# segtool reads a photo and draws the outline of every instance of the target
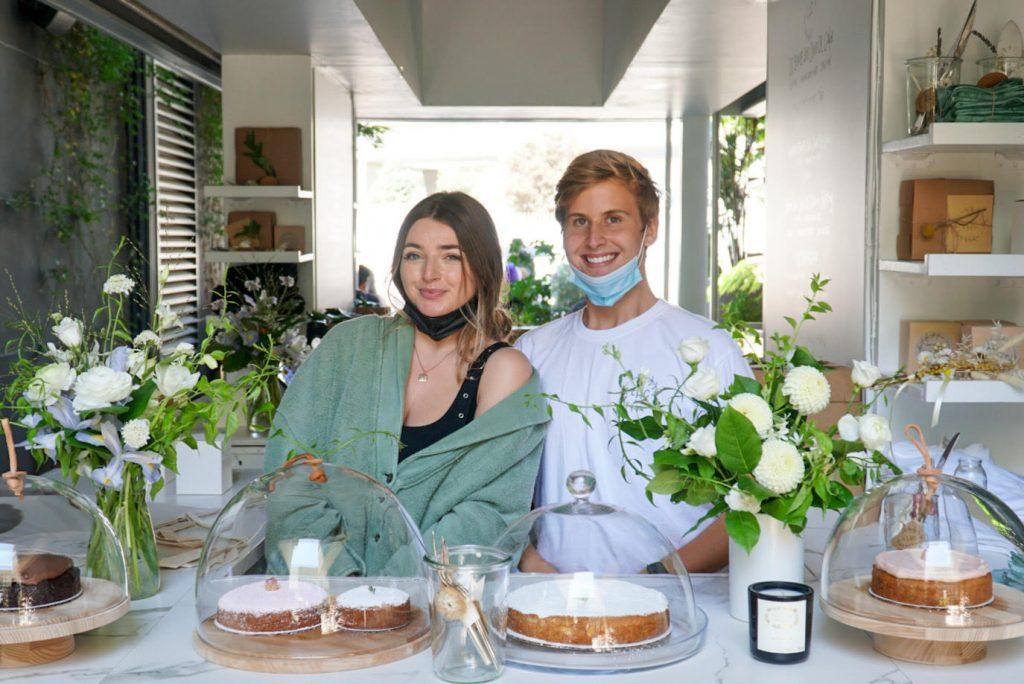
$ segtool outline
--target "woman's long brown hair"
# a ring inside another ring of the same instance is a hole
[[[471,274],[476,286],[475,305],[469,313],[469,324],[459,332],[458,348],[460,357],[465,363],[471,363],[482,350],[487,340],[506,341],[512,326],[511,319],[501,304],[504,279],[504,268],[500,243],[493,220],[482,204],[472,197],[462,192],[441,192],[430,195],[416,204],[404,219],[397,238],[391,268],[391,277],[402,297],[409,301],[399,271],[408,234],[415,222],[427,217],[450,227],[455,232],[463,257],[463,275]]]

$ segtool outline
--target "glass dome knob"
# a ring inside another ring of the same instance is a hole
[[[586,501],[592,493],[596,486],[596,478],[592,472],[588,470],[582,469],[571,472],[567,478],[566,485],[569,492],[579,501]]]

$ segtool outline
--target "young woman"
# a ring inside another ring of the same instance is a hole
[[[414,207],[402,223],[394,253],[391,277],[407,305],[394,317],[363,316],[335,327],[298,371],[280,405],[266,453],[265,470],[277,469],[292,453],[304,452],[363,472],[392,488],[419,527],[429,547],[432,536],[449,544],[492,543],[506,525],[529,510],[547,419],[545,407],[530,397],[540,392],[539,380],[523,354],[505,344],[511,322],[499,304],[504,269],[494,221],[481,204],[469,196],[458,192],[432,194]],[[342,523],[328,500],[276,503],[272,534],[322,538],[333,536]]]

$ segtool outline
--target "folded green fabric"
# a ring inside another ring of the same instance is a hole
[[[991,88],[981,88],[967,83],[938,89],[938,121],[955,122],[1024,122],[1024,81],[1019,78],[1010,78]]]

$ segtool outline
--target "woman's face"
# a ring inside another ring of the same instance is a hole
[[[428,217],[416,221],[407,234],[401,259],[400,274],[407,298],[426,316],[441,316],[456,310],[471,299],[477,290],[474,279],[465,261],[455,231],[449,226]]]

